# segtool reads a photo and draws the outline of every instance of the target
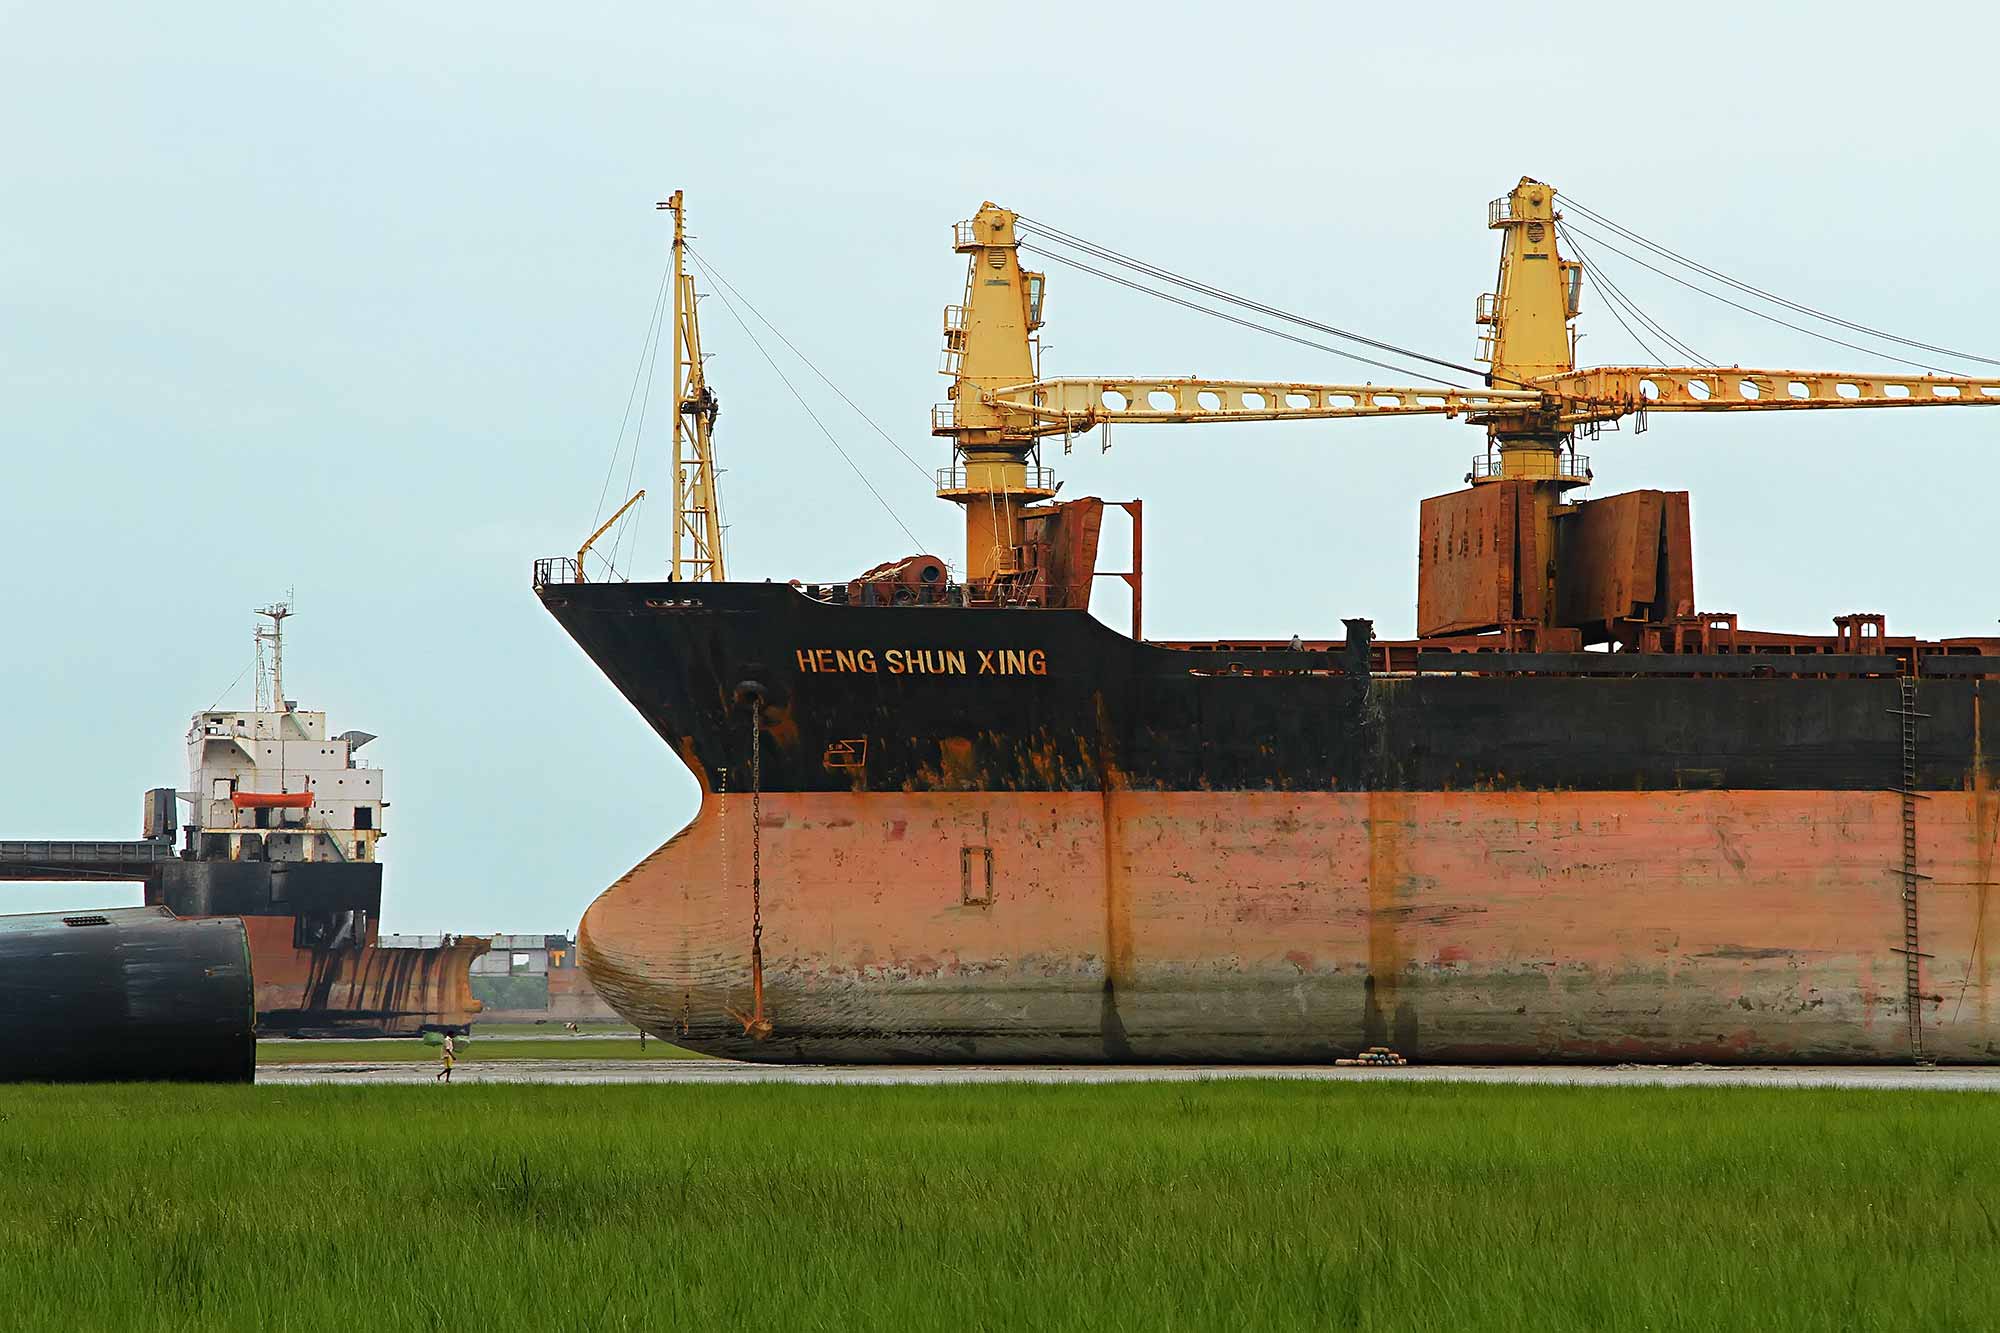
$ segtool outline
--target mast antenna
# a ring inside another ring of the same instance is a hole
[[[712,434],[720,403],[706,383],[694,280],[685,265],[686,241],[683,193],[677,189],[669,199],[655,206],[673,213],[674,371],[674,525],[672,579],[723,582],[725,575]]]
[[[269,620],[268,626],[260,623],[254,629],[256,656],[256,706],[258,711],[285,711],[282,677],[282,647],[283,621],[294,613],[289,598],[258,609],[255,614]]]

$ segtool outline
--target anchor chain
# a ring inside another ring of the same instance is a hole
[[[761,823],[761,726],[753,711],[752,732],[752,824],[753,966],[757,975],[761,994]]]
[[[759,1041],[767,1039],[773,1031],[773,1024],[765,1012],[762,941],[761,891],[761,692],[744,690],[751,704],[751,765],[752,865],[751,883],[753,907],[751,961],[753,995],[752,1012],[747,1016],[733,1009],[728,1010],[744,1027],[745,1034]]]
[[[719,813],[719,853],[720,883],[722,891],[726,895],[730,880],[729,831],[729,770],[727,766],[720,766],[717,771],[717,790]],[[688,1035],[688,1024],[691,1017],[691,993],[684,993],[682,1024],[682,1035]]]

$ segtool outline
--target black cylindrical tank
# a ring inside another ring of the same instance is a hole
[[[163,906],[0,917],[0,1081],[156,1081],[249,1082],[255,1071],[254,992],[246,932],[239,918],[180,920]]]

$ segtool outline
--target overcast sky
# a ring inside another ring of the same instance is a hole
[[[0,837],[136,837],[144,787],[186,784],[181,739],[191,712],[249,701],[252,609],[295,588],[287,692],[343,729],[371,730],[389,795],[385,924],[390,930],[554,931],[693,814],[692,780],[531,596],[530,561],[577,547],[599,501],[666,254],[665,195],[685,188],[701,253],[927,469],[948,459],[927,433],[944,306],[963,286],[948,227],[985,200],[1343,327],[1465,361],[1497,252],[1483,209],[1527,173],[1710,265],[1856,321],[1998,358],[1993,8],[1854,5],[1111,6],[414,4],[106,5],[1,6],[0,442]],[[1892,631],[1973,635],[1996,630],[1991,482],[2000,414],[1948,411],[1668,418],[1593,446],[1599,494],[1646,486],[1692,490],[1699,602],[1758,626],[1822,633],[1840,611],[1884,610]],[[1372,615],[1386,636],[1413,632],[1417,500],[1456,487],[1481,439],[1459,423],[1418,421],[1124,429],[1111,452],[1052,457],[1066,493],[1148,500],[1147,629],[1157,637],[1338,634],[1340,616]],[[735,577],[842,579],[911,545],[714,300],[703,306]],[[1383,382],[1390,376],[1052,271],[1045,370]],[[1895,369],[1750,318],[1606,255],[1606,268],[1645,309],[1707,357],[1746,365]],[[785,362],[817,413],[924,546],[958,560],[959,512],[811,374]],[[664,567],[671,513],[651,501],[621,562],[642,578]],[[1649,359],[1587,293],[1584,361]],[[632,482],[667,498],[667,415],[652,415]],[[8,890],[16,908],[135,900],[123,889]],[[1122,628],[1122,599],[1107,587],[1099,613]],[[1122,562],[1123,529],[1107,526],[1106,565]]]

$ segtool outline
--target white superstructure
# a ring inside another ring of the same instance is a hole
[[[211,710],[194,715],[187,737],[189,787],[179,798],[193,808],[189,829],[205,859],[372,862],[383,831],[383,771],[355,763],[354,751],[375,737],[355,730],[329,737],[325,713],[301,709],[274,690],[270,705],[249,711]],[[279,604],[258,612],[271,620],[270,628],[259,627],[259,652],[268,642],[276,652],[286,606]],[[302,799],[283,805],[257,800],[285,794]]]

